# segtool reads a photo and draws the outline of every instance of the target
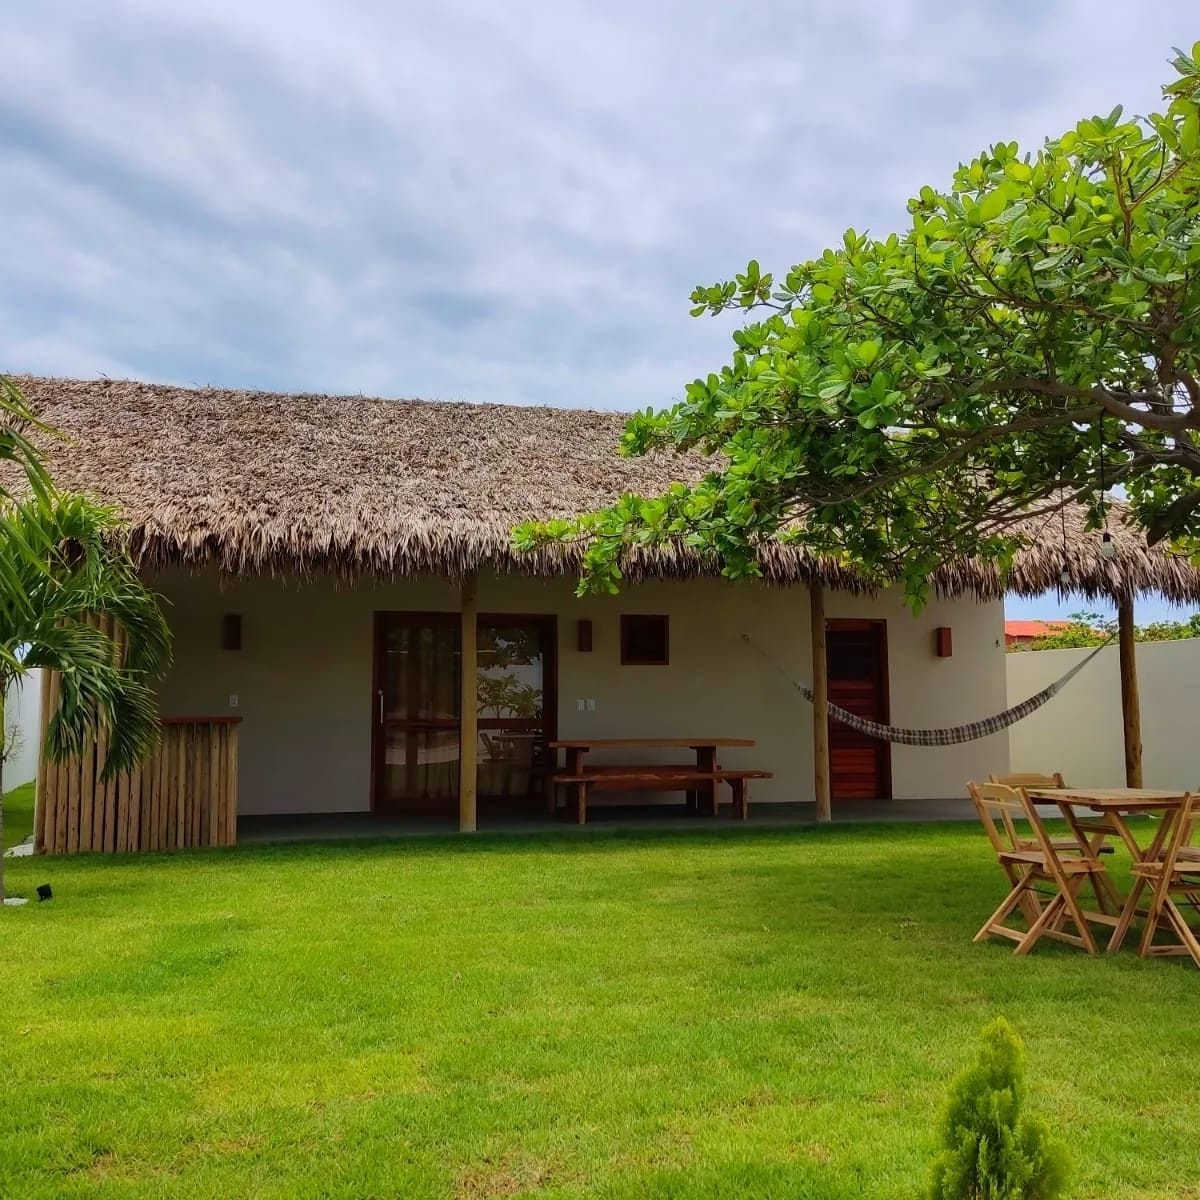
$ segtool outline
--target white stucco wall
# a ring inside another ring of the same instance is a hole
[[[810,673],[808,591],[714,580],[643,584],[613,597],[574,598],[572,581],[503,576],[479,580],[480,611],[555,614],[559,617],[559,736],[742,736],[756,739],[755,749],[722,752],[722,762],[774,771],[776,778],[755,785],[754,802],[811,799],[811,711],[807,704],[740,639],[744,630],[769,649],[785,675],[807,681]],[[242,718],[240,804],[243,813],[369,810],[374,612],[379,611],[457,611],[458,593],[448,580],[432,579],[352,588],[323,580],[302,584],[272,580],[220,581],[215,574],[167,572],[150,581],[170,601],[169,618],[176,634],[175,665],[160,689],[164,714],[171,715],[227,714],[229,694],[237,694]],[[836,593],[827,598],[827,616],[887,618],[892,721],[913,726],[959,723],[1005,707],[1002,605],[969,601],[935,602],[914,619],[893,594],[872,600]],[[893,748],[893,786],[896,797],[961,797],[966,779],[1007,767],[1007,739],[1002,735],[966,746],[941,749]],[[670,615],[670,666],[620,666],[619,615],[630,611]],[[220,614],[242,614],[243,650],[220,650]],[[941,661],[934,656],[932,630],[946,624],[954,630],[954,656]],[[593,619],[593,652],[575,650],[575,619]],[[595,712],[576,712],[576,699],[595,699]]]
[[[11,687],[5,698],[4,718],[6,746],[3,774],[3,789],[7,791],[36,778],[40,743],[40,715],[42,672],[34,669]]]
[[[1082,786],[1120,786],[1124,784],[1124,750],[1118,651],[1115,642],[1103,651],[1061,693],[1033,715],[1009,729],[1010,757],[1013,771],[1061,771],[1068,782]],[[1200,782],[1200,741],[1195,734],[1200,713],[1200,638],[1181,641],[1137,644],[1136,651],[1143,747],[1143,784],[1148,787],[1194,787]],[[1090,653],[1086,648],[1013,653],[1006,656],[1009,697],[1012,705],[1043,689]]]

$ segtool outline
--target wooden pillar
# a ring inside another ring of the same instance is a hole
[[[36,854],[45,854],[47,847],[47,822],[51,799],[47,781],[55,776],[45,756],[48,725],[57,702],[58,674],[47,669],[40,671],[40,718],[36,736],[37,754],[37,772],[35,794],[35,837],[34,850]],[[53,843],[52,831],[49,839]]]
[[[460,655],[461,689],[459,813],[459,832],[474,832],[477,827],[477,657],[477,622],[478,612],[476,580],[474,574],[468,574],[463,581],[461,591],[461,618]]]
[[[823,585],[815,581],[810,587],[813,711],[814,792],[817,820],[827,822],[831,820],[831,789],[828,729],[828,691],[825,603]]]
[[[1125,598],[1118,601],[1118,626],[1126,785],[1130,787],[1142,787],[1142,744],[1140,722],[1140,708],[1136,667],[1136,650],[1133,599]]]

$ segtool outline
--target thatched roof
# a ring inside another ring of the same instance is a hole
[[[572,515],[608,504],[626,491],[654,494],[672,482],[696,478],[706,465],[695,455],[620,459],[614,452],[625,416],[581,410],[191,389],[126,381],[19,378],[17,382],[44,421],[67,434],[66,441],[45,443],[54,479],[64,489],[87,491],[120,504],[131,525],[134,551],[145,564],[215,564],[229,573],[331,571],[399,575],[490,569],[546,574],[574,571],[578,555],[568,547],[520,557],[511,549],[511,529],[523,519]],[[1082,531],[1083,513],[1070,513],[1071,589],[1095,595],[1159,590],[1175,600],[1200,600],[1200,572],[1122,525],[1119,511],[1111,523],[1119,554],[1109,561],[1098,556],[1098,535]],[[1060,586],[1062,535],[1056,519],[1019,558],[1006,590],[1035,595]],[[763,554],[767,576],[781,583],[818,577],[830,586],[860,590],[860,581],[833,562],[775,545]],[[999,595],[1007,587],[990,566],[949,560],[933,580],[942,594]],[[667,550],[630,564],[633,577],[698,574],[704,566],[684,550]]]

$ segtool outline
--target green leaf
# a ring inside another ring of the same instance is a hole
[[[1200,143],[1200,116],[1194,113],[1185,119],[1180,130],[1180,147],[1184,154],[1191,156],[1195,154]]]
[[[1007,207],[1007,200],[1003,192],[997,189],[984,196],[979,204],[979,219],[984,222],[993,220],[1001,215]]]
[[[864,366],[870,367],[881,351],[881,343],[873,340],[866,340],[858,343],[852,347],[853,353]]]

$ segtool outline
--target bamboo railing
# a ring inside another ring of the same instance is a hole
[[[41,758],[38,771],[35,816],[35,853],[53,854],[84,852],[120,853],[236,844],[239,716],[161,718],[161,735],[152,756],[132,770],[104,779],[107,746],[103,735],[89,739],[81,756],[57,764]],[[47,671],[42,687],[39,745],[44,746],[51,715],[57,708],[61,678],[58,672]],[[90,622],[113,639],[116,654],[124,653],[124,633],[109,616],[95,616]]]
[[[153,851],[237,844],[238,717],[163,717],[160,740],[152,756],[137,767],[106,780],[102,777],[106,751],[104,738],[92,739],[80,757],[59,763],[41,761],[38,778],[35,826],[35,852],[49,854]],[[52,675],[43,691],[43,735],[55,698],[57,679]]]

